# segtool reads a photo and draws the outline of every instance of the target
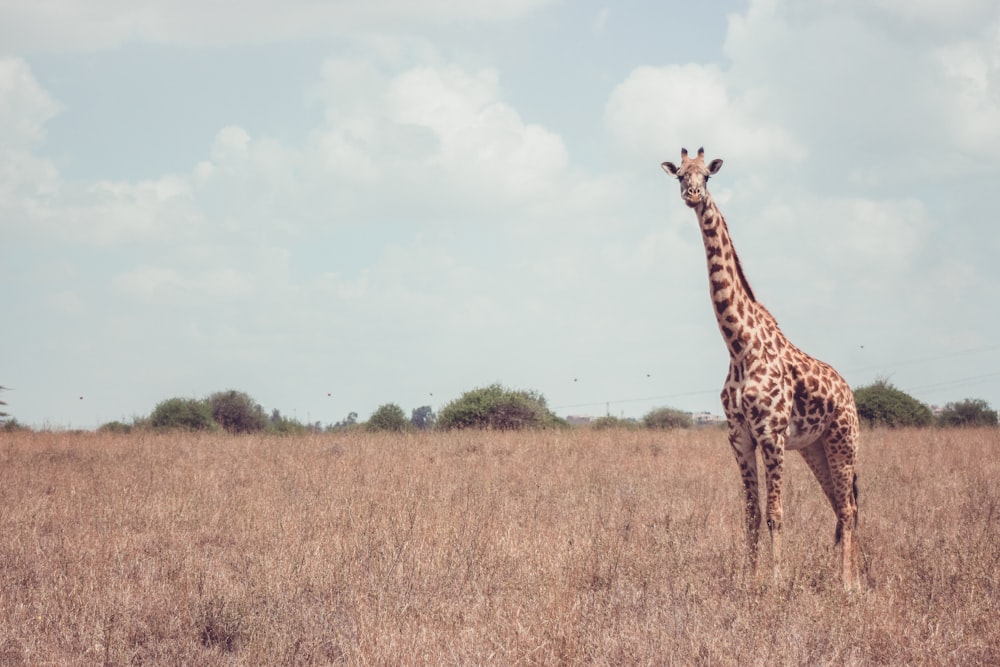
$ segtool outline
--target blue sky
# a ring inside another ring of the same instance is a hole
[[[893,0],[802,3],[780,0],[705,3],[500,0],[493,2],[245,2],[236,16],[225,2],[0,2],[0,302],[3,314],[0,377],[8,412],[32,426],[85,428],[149,413],[159,400],[235,388],[298,419],[333,423],[353,411],[364,418],[383,403],[438,409],[467,390],[495,382],[542,392],[559,414],[640,416],[657,405],[720,413],[718,392],[729,362],[709,305],[705,262],[696,220],[657,165],[699,145],[726,164],[712,183],[755,291],[797,346],[837,367],[854,387],[882,376],[931,405],[975,396],[1000,407],[1000,354],[995,184],[1000,176],[1000,6],[984,0],[945,3]]]

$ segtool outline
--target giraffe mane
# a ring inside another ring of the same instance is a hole
[[[733,254],[737,275],[746,293],[751,301],[757,303],[758,302],[748,281],[743,270],[739,257],[734,248],[733,250]]]

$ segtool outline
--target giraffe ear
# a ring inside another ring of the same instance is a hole
[[[713,175],[717,173],[721,168],[723,164],[723,160],[719,159],[715,159],[710,162],[708,166],[709,173]]]
[[[678,167],[673,163],[668,161],[661,164],[661,168],[669,175],[673,177],[677,177]]]

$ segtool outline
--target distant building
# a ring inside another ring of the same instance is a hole
[[[707,412],[696,412],[691,415],[696,426],[713,426],[720,425],[726,422],[726,418],[722,416],[717,415]]]

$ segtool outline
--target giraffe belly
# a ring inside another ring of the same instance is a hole
[[[810,426],[802,430],[796,429],[796,421],[792,420],[786,432],[785,446],[786,450],[797,450],[806,448],[814,442],[821,436],[825,429]]]
[[[828,412],[814,411],[803,415],[798,409],[793,408],[786,434],[785,448],[789,450],[798,450],[807,447],[823,436],[829,427],[834,417],[833,411]]]

